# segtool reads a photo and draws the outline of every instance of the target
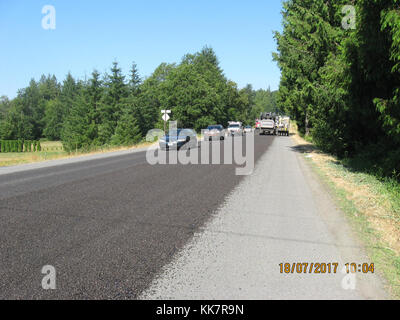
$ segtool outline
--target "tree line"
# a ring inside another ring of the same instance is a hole
[[[280,67],[282,74],[277,103],[295,118],[302,133],[310,136],[323,149],[344,158],[363,160],[365,167],[385,175],[398,175],[400,169],[400,9],[398,0],[360,0],[350,1],[355,10],[354,27],[346,27],[352,18],[343,6],[350,4],[348,0],[290,0],[283,3],[283,31],[275,34],[279,50],[274,56]]]
[[[11,100],[5,97],[0,99],[0,139],[9,140],[38,140],[44,138],[50,140],[61,140],[66,151],[105,145],[130,145],[140,142],[146,135],[148,131],[154,128],[163,128],[160,110],[165,109],[173,110],[171,120],[177,120],[180,127],[201,130],[212,124],[227,125],[228,121],[235,120],[252,125],[261,112],[277,111],[276,93],[269,90],[253,90],[251,84],[240,90],[236,83],[226,78],[213,49],[206,47],[199,52],[185,55],[179,64],[161,63],[150,76],[143,81],[134,62],[128,76],[124,75],[117,62],[113,63],[109,73],[102,75],[95,70],[87,80],[75,80],[70,73],[60,84],[54,75],[42,76],[38,82],[32,79],[27,87],[18,91],[17,97]]]

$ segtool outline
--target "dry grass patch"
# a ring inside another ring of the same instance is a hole
[[[90,155],[102,154],[107,153],[120,151],[131,150],[147,147],[153,144],[151,143],[142,143],[132,146],[110,147],[101,147],[87,151],[81,151],[68,153],[63,150],[61,142],[56,142],[50,141],[48,142],[41,142],[42,151],[38,152],[14,153],[0,153],[0,166],[10,166],[31,163],[46,161],[50,160],[65,159],[80,157]]]
[[[390,284],[390,291],[395,298],[400,298],[400,210],[398,204],[398,199],[394,199],[393,195],[387,189],[384,182],[369,174],[355,171],[345,167],[338,159],[331,155],[326,154],[317,149],[313,144],[300,137],[297,132],[292,137],[295,143],[295,149],[303,154],[322,177],[333,189],[342,207],[349,217],[353,226],[366,244],[372,261],[374,261]]]

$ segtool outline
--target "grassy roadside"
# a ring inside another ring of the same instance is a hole
[[[311,142],[301,138],[294,128],[295,133],[292,137],[297,145],[296,148],[302,153],[313,169],[329,187],[339,206],[346,215],[349,222],[365,245],[368,254],[376,269],[387,280],[389,292],[394,299],[400,299],[400,184],[391,180],[383,180],[367,173],[354,170],[343,162],[332,156],[319,151]]]
[[[112,146],[105,146],[96,148],[86,151],[80,151],[69,153],[63,150],[61,142],[56,142],[51,141],[47,142],[41,142],[42,151],[38,152],[16,153],[0,153],[0,167],[17,165],[31,163],[40,162],[50,160],[62,159],[78,157],[82,156],[98,154],[111,152],[135,149],[149,146],[152,144],[146,142],[131,146],[122,146],[118,147]]]

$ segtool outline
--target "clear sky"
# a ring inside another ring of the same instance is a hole
[[[272,58],[272,52],[276,51],[276,45],[272,35],[274,30],[281,30],[281,0],[140,0],[116,0],[112,1],[94,0],[0,0],[0,95],[6,95],[11,98],[16,96],[17,90],[27,86],[31,78],[38,80],[41,74],[55,74],[60,82],[69,71],[76,78],[83,78],[95,69],[102,73],[109,70],[113,61],[118,61],[125,74],[128,74],[131,63],[135,61],[142,77],[149,76],[161,62],[179,62],[184,54],[197,52],[205,45],[211,46],[216,52],[226,76],[242,87],[249,83],[256,89],[264,88],[278,89],[280,72]],[[42,28],[42,8],[46,5],[53,5],[56,11],[56,30],[46,30]]]

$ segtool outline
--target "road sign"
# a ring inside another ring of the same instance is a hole
[[[167,123],[170,119],[169,115],[167,115],[171,113],[171,110],[161,110],[162,115],[163,114],[162,118],[164,121],[164,134],[166,134],[166,125]]]

